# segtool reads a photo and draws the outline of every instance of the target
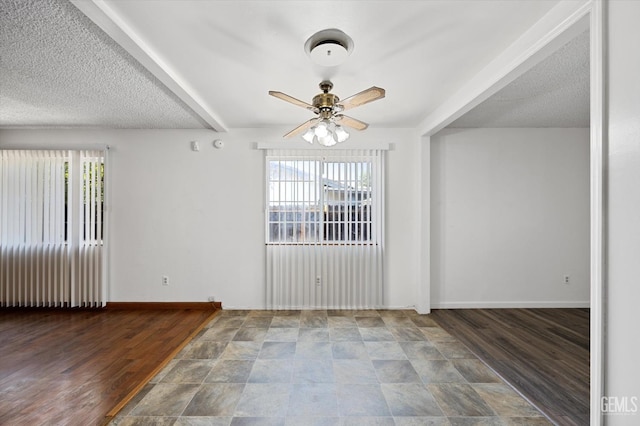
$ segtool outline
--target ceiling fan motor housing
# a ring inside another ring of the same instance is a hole
[[[315,96],[312,101],[313,106],[319,111],[322,118],[329,118],[332,112],[334,112],[336,105],[339,101],[339,97],[329,92],[333,87],[333,84],[329,81],[322,81],[319,86],[323,93],[321,93]]]
[[[321,93],[314,97],[312,102],[314,107],[321,109],[326,108],[332,109],[339,100],[338,96],[330,93]]]

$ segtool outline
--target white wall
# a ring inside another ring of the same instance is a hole
[[[446,129],[431,138],[431,300],[433,308],[496,307],[589,306],[589,129]],[[564,275],[570,275],[570,284],[563,284]]]
[[[209,296],[215,296],[227,308],[264,308],[265,269],[264,230],[264,167],[263,152],[256,149],[256,142],[280,141],[285,129],[275,130],[236,130],[225,134],[194,130],[0,130],[0,148],[59,147],[67,148],[109,145],[110,223],[110,280],[109,301],[206,301]],[[416,232],[418,193],[416,181],[419,138],[414,131],[399,129],[369,129],[361,134],[354,134],[348,143],[354,146],[380,142],[392,143],[387,164],[387,187],[386,306],[394,308],[409,307],[415,304],[418,236]],[[221,150],[214,149],[211,141],[222,137],[226,146]],[[192,152],[190,141],[200,142],[200,152]],[[170,286],[161,286],[162,275],[169,276]],[[295,140],[285,142],[288,147],[305,141]]]
[[[640,424],[640,342],[638,338],[638,325],[640,321],[640,77],[640,57],[638,53],[640,1],[609,1],[608,6],[608,54],[609,58],[608,135],[609,152],[608,163],[607,262],[608,274],[605,293],[605,396],[616,398],[619,403],[635,397],[635,411],[626,415],[606,415],[605,423],[612,426]],[[628,404],[629,410],[634,407]]]

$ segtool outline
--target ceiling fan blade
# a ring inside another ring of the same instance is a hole
[[[337,103],[342,106],[343,110],[347,110],[385,97],[385,89],[374,86],[361,92],[351,96]]]
[[[269,95],[273,96],[280,99],[293,104],[304,108],[315,112],[315,108],[311,105],[298,99],[297,99],[286,94],[278,91],[269,91]]]
[[[291,137],[299,134],[306,130],[315,124],[321,119],[318,118],[313,118],[302,124],[289,132],[282,137],[286,138]]]
[[[346,126],[352,128],[356,130],[365,130],[369,126],[368,123],[355,119],[351,117],[342,115],[343,114],[339,114],[334,117],[338,124]]]

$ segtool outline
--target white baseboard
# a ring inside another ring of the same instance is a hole
[[[452,302],[432,303],[431,309],[486,309],[509,308],[590,308],[590,301],[558,301],[522,302],[511,301],[509,302],[491,302]],[[228,306],[223,304],[223,310],[266,310],[266,306]],[[386,306],[372,309],[401,310],[414,310],[418,311],[415,306]],[[297,310],[314,309],[345,309],[332,307],[326,308],[293,307],[289,309]]]
[[[223,303],[223,309],[228,311],[233,310],[267,310],[268,308],[264,306],[228,306]],[[323,309],[332,310],[341,310],[343,309],[348,310],[352,308],[338,307],[290,307],[285,310],[325,310]],[[412,305],[408,306],[383,306],[363,309],[372,309],[395,310],[416,310],[416,307]]]
[[[590,301],[538,301],[534,302],[528,301],[511,301],[499,302],[477,301],[475,302],[434,302],[431,306],[432,309],[483,309],[506,308],[590,308]]]

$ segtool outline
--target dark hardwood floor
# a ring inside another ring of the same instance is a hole
[[[30,310],[0,309],[0,425],[98,425],[104,423],[106,415],[138,388],[170,357],[215,314],[212,310],[183,309],[163,310],[117,310],[107,309],[85,310]]]
[[[431,315],[438,324],[469,347],[472,351],[555,423],[559,425],[589,425],[590,366],[589,361],[589,309],[468,309],[464,310],[434,310]]]

